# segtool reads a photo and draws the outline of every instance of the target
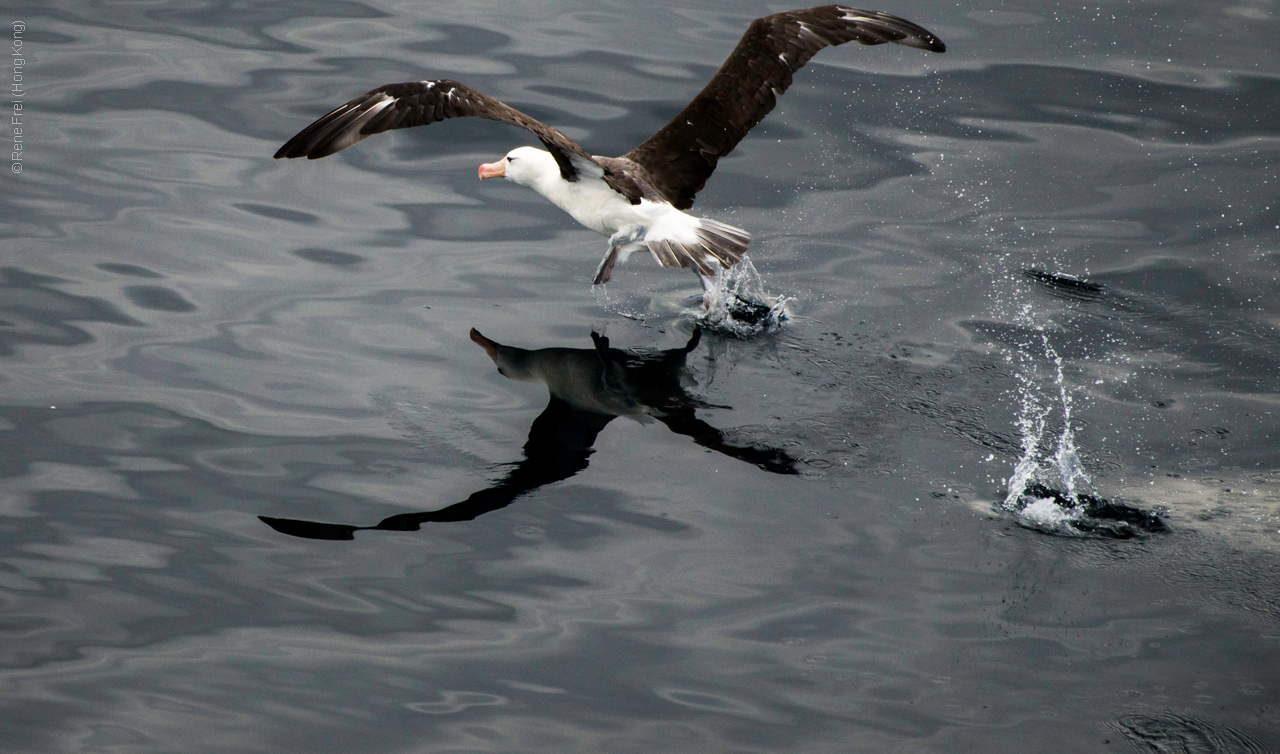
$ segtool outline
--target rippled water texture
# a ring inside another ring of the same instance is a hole
[[[752,17],[783,7],[736,3],[48,2],[4,10],[5,38],[23,21],[23,172],[4,175],[0,310],[0,721],[5,752],[1021,752],[1036,751],[1247,752],[1280,751],[1280,437],[1277,433],[1280,107],[1277,7],[1268,1],[880,5],[939,34],[949,52],[848,46],[821,52],[755,132],[718,168],[694,210],[750,230],[758,285],[789,312],[781,329],[748,337],[695,326],[698,282],[635,256],[601,292],[588,284],[605,242],[518,185],[475,179],[476,167],[531,139],[505,125],[470,119],[381,136],[324,161],[272,161],[276,147],[328,109],[383,82],[445,77],[461,80],[556,126],[597,154],[621,155],[656,130],[701,88]]]

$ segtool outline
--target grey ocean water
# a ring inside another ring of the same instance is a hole
[[[654,132],[700,89],[752,18],[787,6],[728,2],[104,2],[49,0],[4,11],[4,39],[22,21],[25,146],[21,172],[4,174],[0,306],[0,745],[5,752],[776,752],[1280,752],[1280,334],[1280,168],[1280,11],[1271,0],[939,3],[909,0],[878,6],[937,32],[949,52],[847,46],[821,52],[761,126],[719,167],[694,210],[753,232],[752,260],[770,293],[790,299],[791,318],[780,331],[744,338],[693,328],[697,281],[634,257],[602,294],[588,284],[605,242],[527,190],[474,172],[531,137],[504,125],[468,119],[381,136],[324,161],[272,161],[277,146],[328,109],[383,82],[457,78],[556,126],[597,154],[622,154]],[[563,348],[564,379],[645,388],[611,421],[500,374],[469,330],[516,349]],[[1056,504],[1069,489],[1133,518]]]

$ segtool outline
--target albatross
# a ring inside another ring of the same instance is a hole
[[[854,41],[868,46],[891,42],[941,54],[946,45],[931,32],[909,21],[881,12],[829,5],[774,14],[754,20],[722,66],[698,95],[670,121],[644,142],[620,158],[592,155],[560,131],[457,81],[443,79],[387,84],[360,95],[315,121],[284,144],[273,157],[318,159],[337,153],[372,135],[460,117],[481,117],[529,130],[546,149],[523,146],[478,169],[479,179],[502,178],[533,189],[585,226],[607,237],[610,244],[593,277],[593,285],[609,282],[614,265],[646,247],[661,267],[693,269],[707,292],[718,268],[734,266],[746,252],[752,236],[743,229],[686,213],[718,164],[774,107],[777,99],[792,82],[792,76],[821,49]]]

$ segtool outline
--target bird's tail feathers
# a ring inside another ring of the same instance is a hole
[[[656,237],[651,233],[645,241],[650,251],[661,266],[666,267],[693,268],[701,275],[708,277],[715,275],[717,267],[728,268],[737,263],[746,251],[751,241],[750,234],[739,228],[701,217],[693,230],[694,241],[684,242],[668,237]]]

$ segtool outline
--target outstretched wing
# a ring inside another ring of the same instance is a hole
[[[450,118],[477,117],[503,122],[526,129],[535,135],[553,155],[565,180],[574,181],[584,169],[599,176],[602,169],[582,147],[557,130],[499,101],[452,80],[443,79],[385,85],[361,95],[325,115],[294,136],[275,153],[274,158],[299,158],[318,159],[336,153],[374,134],[396,129],[427,125]]]
[[[928,30],[905,20],[884,13],[832,5],[779,13],[753,21],[731,54],[705,88],[678,115],[645,142],[624,156],[642,166],[677,209],[688,209],[721,158],[729,153],[775,106],[777,97],[792,83],[792,75],[823,48],[855,41],[869,46],[890,42],[940,53],[945,51],[945,44]]]

